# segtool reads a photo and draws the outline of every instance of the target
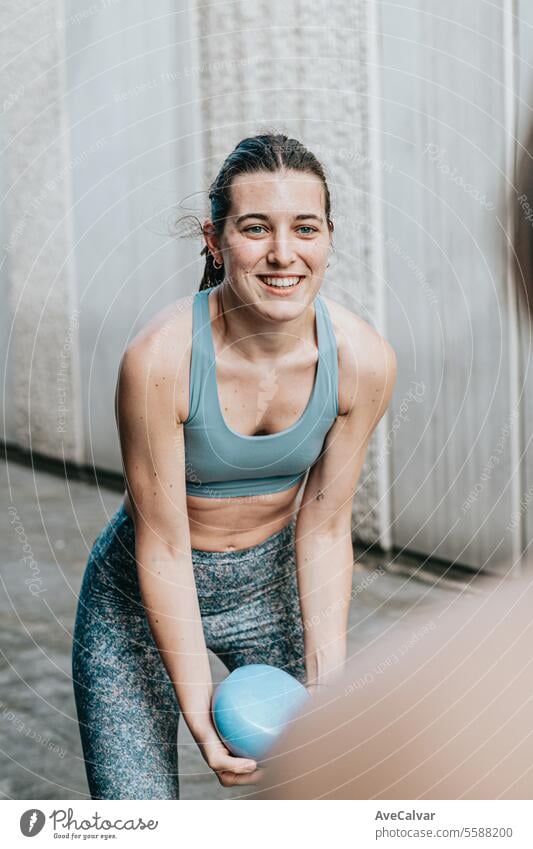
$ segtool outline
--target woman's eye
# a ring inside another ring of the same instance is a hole
[[[249,232],[256,228],[264,229],[262,225],[253,225],[245,229],[245,232]]]
[[[299,230],[304,229],[310,232],[317,232],[316,228],[312,227],[308,225],[302,225],[298,228]]]

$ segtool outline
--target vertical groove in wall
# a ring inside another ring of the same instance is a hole
[[[508,236],[506,243],[506,289],[508,336],[510,349],[509,398],[511,412],[517,414],[512,420],[510,433],[511,479],[511,513],[519,512],[520,500],[525,478],[523,471],[525,445],[522,444],[521,421],[518,411],[524,405],[520,403],[520,385],[523,381],[520,367],[519,328],[520,319],[517,300],[516,281],[514,276],[512,235],[515,231],[514,213],[515,209],[514,196],[516,192],[516,144],[518,135],[516,102],[517,92],[516,67],[517,37],[515,25],[516,13],[515,0],[504,0],[502,12],[503,18],[504,44],[503,65],[504,69],[506,162],[506,218],[505,225]],[[525,546],[522,539],[525,535],[525,518],[523,515],[512,535],[512,553],[513,573],[517,575],[521,572],[521,555]]]
[[[368,137],[367,0],[356,0],[348,5],[340,0],[315,0],[311,2],[275,0],[254,3],[217,1],[206,5],[196,2],[201,62],[206,68],[200,79],[206,157],[203,190],[208,188],[224,159],[242,137],[272,128],[296,137],[314,151],[326,168],[332,196],[335,254],[324,283],[324,293],[375,325],[378,300],[375,290],[375,241],[369,224],[373,210]],[[355,534],[366,542],[380,540],[382,517],[376,507],[380,497],[375,437],[371,442],[354,503]]]
[[[73,217],[74,195],[72,188],[72,181],[67,170],[67,176],[64,181],[64,193],[65,215],[63,231],[64,235],[64,263],[61,268],[61,274],[64,274],[69,303],[68,334],[72,341],[68,350],[70,362],[69,372],[70,392],[69,424],[66,442],[67,457],[65,453],[65,444],[62,444],[62,456],[66,459],[82,464],[85,460],[84,443],[84,426],[82,410],[82,388],[79,325],[81,318],[76,277],[75,246],[75,238]],[[67,87],[66,66],[66,49],[65,40],[61,35],[57,40],[58,60],[57,70],[58,76],[58,86],[61,96],[59,109],[61,154],[64,164],[74,161],[72,152],[66,96]],[[55,21],[63,21],[65,17],[65,0],[55,0]]]
[[[382,245],[384,228],[383,213],[383,188],[381,164],[382,160],[381,125],[381,68],[382,64],[379,46],[379,20],[377,4],[379,0],[370,0],[368,7],[368,106],[368,121],[370,189],[371,221],[375,229],[376,236],[373,241],[374,250],[369,260],[374,276],[373,290],[375,294],[374,315],[377,329],[387,339],[385,288],[384,250]],[[389,550],[392,546],[391,473],[391,458],[387,450],[386,438],[390,422],[390,414],[386,413],[379,425],[374,439],[380,460],[376,465],[377,489],[379,500],[377,507],[379,514],[380,543],[384,549]]]

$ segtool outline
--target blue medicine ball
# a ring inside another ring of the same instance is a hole
[[[281,669],[265,664],[250,664],[238,668],[226,677],[213,693],[212,712],[215,726],[223,742],[234,755],[256,759],[263,757],[290,720],[310,697],[305,687],[291,675]]]

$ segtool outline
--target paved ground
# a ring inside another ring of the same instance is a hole
[[[0,531],[3,544],[0,571],[0,612],[2,624],[0,663],[0,799],[89,799],[77,725],[70,670],[71,635],[79,588],[91,544],[121,501],[120,494],[12,463],[0,463],[0,485],[5,497],[5,507],[0,514]],[[417,611],[428,609],[455,589],[453,585],[432,586],[433,578],[410,574],[418,569],[409,558],[394,563],[392,568],[359,592],[363,578],[380,565],[387,567],[387,557],[366,555],[353,572],[355,593],[350,616],[350,655],[359,650],[392,622],[402,619],[409,635],[409,613],[416,603]],[[182,799],[224,799],[238,797],[239,791],[222,789],[202,758],[183,721],[178,734]],[[216,682],[226,675],[225,667],[211,655],[213,676]],[[28,590],[28,579],[34,579],[33,589],[37,596]],[[33,556],[34,566],[23,557]]]

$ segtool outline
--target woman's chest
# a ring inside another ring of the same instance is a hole
[[[289,429],[300,420],[309,404],[315,388],[318,364],[317,351],[297,361],[266,362],[261,365],[242,364],[227,358],[217,358],[216,371],[216,399],[225,422],[235,432],[248,436],[273,434]]]

